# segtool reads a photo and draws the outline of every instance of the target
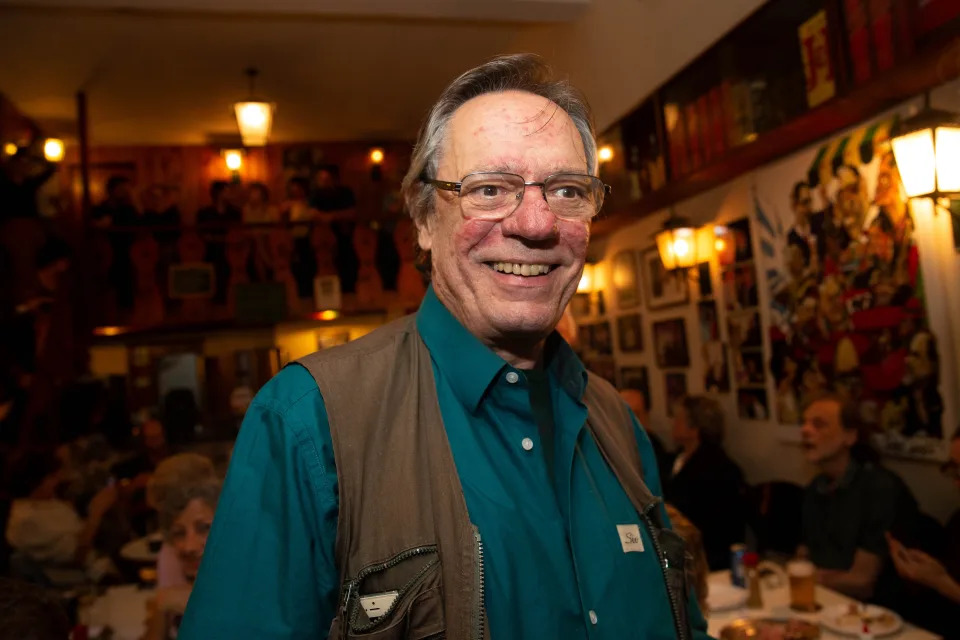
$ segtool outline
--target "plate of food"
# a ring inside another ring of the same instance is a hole
[[[895,634],[903,628],[903,622],[899,615],[892,611],[875,605],[865,605],[858,603],[850,603],[826,608],[822,611],[819,620],[824,627],[838,634],[856,636],[862,633],[865,625],[869,627],[870,632],[875,638]]]
[[[721,583],[719,584],[710,584],[707,599],[707,607],[710,612],[715,612],[726,611],[739,608],[745,605],[748,593],[746,589],[741,588],[731,584]]]
[[[738,619],[723,627],[720,632],[720,640],[817,640],[820,636],[819,626],[811,622],[795,618],[765,618],[761,619]]]

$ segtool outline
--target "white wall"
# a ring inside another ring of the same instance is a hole
[[[922,207],[913,208],[916,225],[915,240],[919,246],[929,322],[938,340],[941,359],[941,391],[946,407],[943,423],[944,431],[951,434],[958,417],[960,342],[960,327],[950,319],[960,317],[960,292],[954,283],[960,272],[960,261],[953,246],[949,218],[942,213],[936,217]],[[709,222],[722,224],[745,217],[753,217],[755,192],[767,215],[789,213],[787,197],[793,182],[804,175],[820,145],[815,145],[675,206],[678,214],[689,217],[698,226]],[[746,421],[738,418],[734,392],[717,395],[727,412],[727,451],[742,467],[750,483],[781,479],[805,484],[814,472],[804,461],[797,442],[798,428],[781,426],[773,421]],[[642,292],[643,303],[639,310],[643,317],[644,349],[640,354],[623,354],[615,342],[616,366],[647,365],[652,398],[651,427],[669,442],[670,421],[667,416],[663,372],[655,364],[651,327],[657,320],[685,317],[691,364],[686,370],[689,393],[702,393],[704,372],[696,304],[700,297],[695,275],[691,274],[690,301],[686,305],[653,311],[646,307],[646,290]],[[938,462],[886,458],[886,464],[901,475],[911,487],[923,508],[942,520],[954,511],[960,502],[953,485],[940,475]],[[615,254],[625,248],[644,249],[653,245],[652,237],[667,215],[660,211],[612,234],[601,249],[604,268]],[[960,82],[940,88],[934,95],[934,106],[960,109]],[[769,299],[763,265],[758,262],[760,305],[765,330],[769,325]],[[720,315],[722,336],[726,343],[725,314],[717,264],[712,265],[714,295]],[[613,322],[620,313],[610,295],[607,317]],[[774,401],[773,382],[768,372],[767,388],[772,410]],[[765,358],[770,357],[769,338],[764,330]],[[897,109],[908,115],[916,100]],[[757,225],[753,222],[754,252],[757,257]]]

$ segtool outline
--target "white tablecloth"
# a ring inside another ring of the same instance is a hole
[[[114,629],[113,640],[140,640],[145,630],[147,600],[154,595],[153,589],[142,589],[135,585],[123,585],[125,586],[112,587],[94,601],[86,610],[81,613],[82,619],[91,630],[101,627],[109,626]]]
[[[806,614],[797,612],[789,608],[789,589],[786,583],[774,588],[764,587],[762,591],[764,608],[759,610],[743,608],[713,613],[708,616],[708,631],[711,636],[718,638],[723,627],[734,620],[744,618],[760,618],[764,617],[781,618],[794,617],[817,622],[818,613]],[[850,598],[818,585],[816,589],[817,602],[826,609],[832,606],[854,602]],[[893,640],[934,640],[940,637],[906,623],[899,633],[885,637]],[[730,571],[720,571],[710,574],[709,579],[710,584],[730,584]],[[825,639],[849,638],[849,636],[840,636],[821,627],[821,637]]]

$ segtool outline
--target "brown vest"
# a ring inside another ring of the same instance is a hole
[[[417,330],[415,316],[410,315],[393,322],[356,341],[332,350],[314,353],[298,361],[313,375],[323,396],[329,422],[339,482],[339,513],[336,552],[342,588],[340,605],[330,633],[331,640],[360,636],[384,640],[444,637],[450,640],[489,639],[483,607],[482,541],[470,519],[441,416],[430,355]],[[655,541],[661,532],[657,502],[643,482],[639,453],[628,410],[611,385],[590,374],[583,401],[588,410],[588,425],[603,455],[639,513],[645,517]],[[673,568],[683,560],[671,563],[660,553],[669,587]]]

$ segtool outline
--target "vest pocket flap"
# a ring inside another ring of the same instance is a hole
[[[436,545],[427,545],[406,550],[387,561],[365,567],[349,585],[352,595],[346,607],[348,638],[364,638],[384,640],[423,638],[442,632],[444,628],[441,568]]]

